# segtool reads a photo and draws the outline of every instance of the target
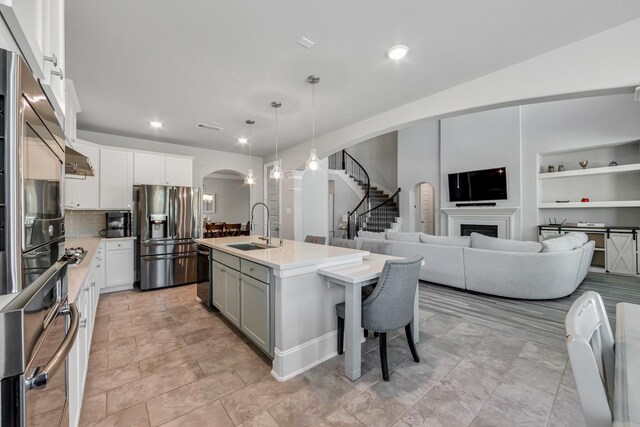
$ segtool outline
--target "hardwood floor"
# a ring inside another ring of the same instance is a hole
[[[293,426],[364,425],[368,426],[467,425],[535,425],[580,426],[584,424],[571,371],[563,345],[564,333],[561,320],[574,297],[548,302],[517,301],[465,293],[433,284],[421,283],[421,337],[418,349],[422,363],[415,364],[401,330],[390,338],[387,345],[391,382],[382,382],[376,338],[370,337],[363,345],[363,376],[353,383],[343,376],[343,358],[338,356],[282,384],[270,376],[270,365],[260,353],[216,315],[195,301],[195,286],[188,286],[149,292],[121,292],[101,296],[93,339],[81,424],[93,426]],[[640,288],[637,281],[593,275],[579,288],[579,292],[589,289],[601,290],[611,315],[618,300],[640,302]]]

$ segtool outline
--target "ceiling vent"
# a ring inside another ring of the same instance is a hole
[[[204,129],[219,131],[223,129],[223,127],[221,127],[219,123],[215,122],[212,122],[208,123],[197,123],[197,127]]]

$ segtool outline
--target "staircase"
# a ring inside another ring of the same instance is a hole
[[[344,171],[352,182],[361,190],[363,195],[357,206],[348,213],[348,221],[347,234],[350,239],[354,238],[359,230],[377,232],[394,231],[399,229],[399,208],[398,197],[399,189],[391,196],[383,190],[371,185],[371,181],[366,171],[359,162],[344,150],[329,156],[329,169]]]

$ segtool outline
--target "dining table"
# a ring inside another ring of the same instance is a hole
[[[345,374],[350,380],[355,381],[362,375],[361,368],[361,350],[362,334],[361,319],[362,287],[377,283],[386,261],[388,260],[403,259],[399,257],[370,253],[360,262],[346,264],[319,269],[318,273],[324,276],[329,284],[339,285],[345,287],[345,364],[344,368]],[[411,326],[414,342],[418,344],[419,332],[419,286],[416,286],[413,311],[413,318]]]
[[[614,427],[623,427],[640,426],[640,305],[628,303],[617,303],[616,308],[615,353],[613,410]]]

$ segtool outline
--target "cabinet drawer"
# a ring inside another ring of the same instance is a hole
[[[270,284],[270,269],[262,265],[249,261],[243,259],[241,262],[241,272],[258,280],[265,283]]]
[[[109,241],[105,242],[106,251],[115,250],[133,249],[133,240],[119,240],[115,241]]]
[[[240,270],[240,260],[238,257],[231,255],[225,253],[217,250],[212,250],[211,255],[213,260],[218,262],[238,271]]]

